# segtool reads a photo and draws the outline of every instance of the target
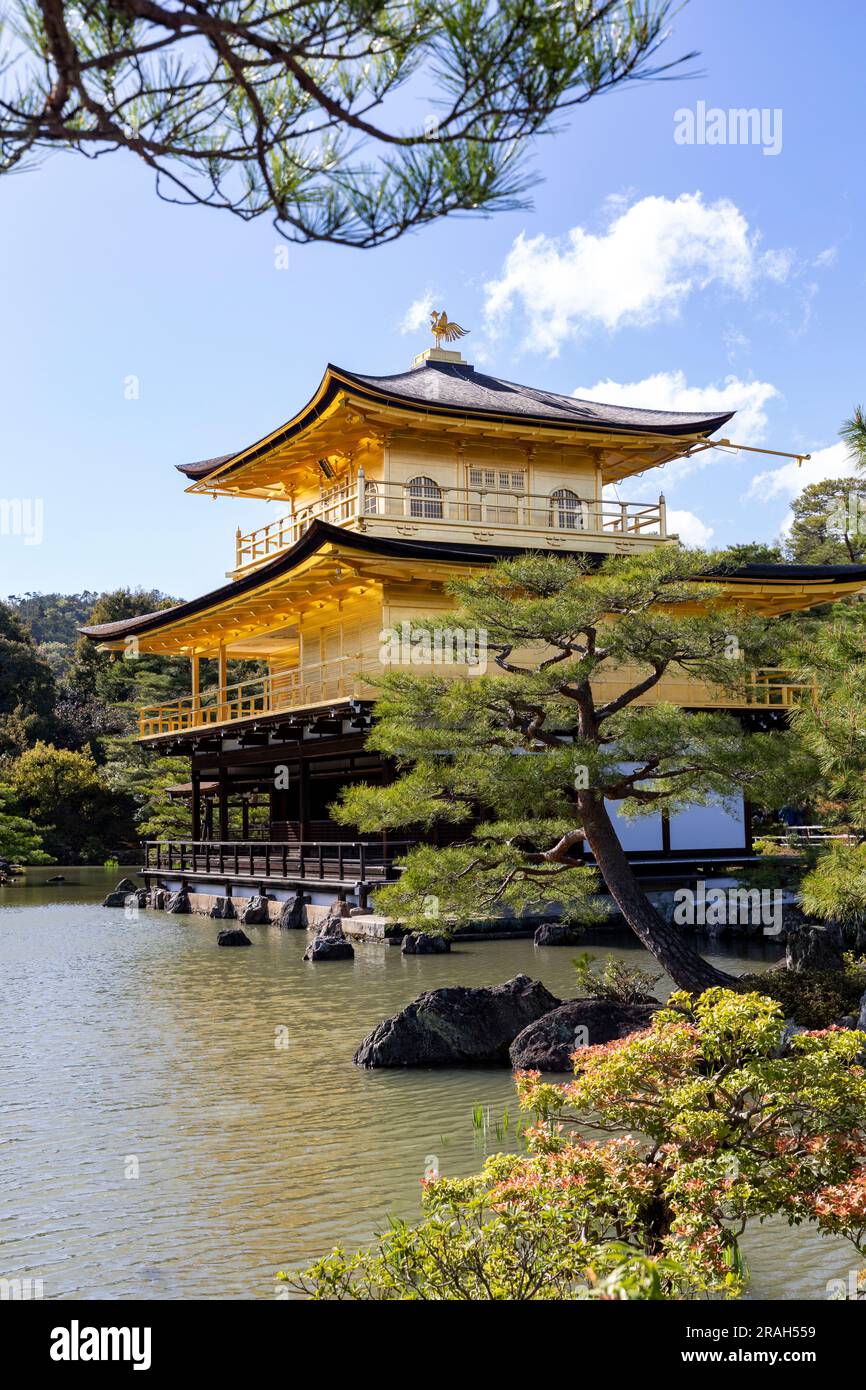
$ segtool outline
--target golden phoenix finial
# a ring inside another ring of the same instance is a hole
[[[443,341],[451,343],[466,335],[469,330],[465,330],[456,322],[448,320],[447,313],[444,309],[438,313],[434,309],[431,313],[431,329],[434,339],[436,348],[440,349]]]

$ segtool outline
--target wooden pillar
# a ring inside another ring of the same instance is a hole
[[[191,774],[191,832],[193,841],[198,841],[202,839],[201,826],[201,775],[197,769],[192,769]]]
[[[228,774],[225,767],[220,767],[218,774],[218,837],[220,841],[227,841],[229,837],[228,802]]]
[[[200,721],[200,659],[198,653],[193,653],[190,658],[191,664],[191,688],[193,723],[197,725]]]
[[[667,524],[666,501],[663,492],[659,497],[659,533],[661,537],[666,537],[667,533]]]
[[[308,838],[309,822],[309,767],[308,760],[301,758],[298,765],[298,805],[299,839],[303,840]]]
[[[225,644],[220,643],[218,650],[218,682],[219,694],[218,698],[219,708],[219,717],[221,721],[227,718],[226,696],[227,680],[227,656]]]
[[[249,840],[249,802],[248,797],[244,796],[241,803],[242,815],[242,840]]]

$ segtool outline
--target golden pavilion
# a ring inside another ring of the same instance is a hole
[[[349,840],[327,811],[343,784],[389,777],[381,758],[365,750],[365,738],[375,714],[375,691],[368,679],[383,670],[382,634],[449,609],[448,581],[457,570],[476,568],[516,552],[631,553],[679,543],[669,531],[664,495],[646,496],[650,470],[711,448],[738,449],[722,434],[732,413],[694,414],[600,404],[518,384],[475,370],[457,350],[440,346],[450,324],[442,311],[435,346],[419,354],[409,370],[377,378],[328,365],[314,397],[285,423],[238,451],[179,467],[193,494],[274,500],[281,512],[268,526],[236,535],[234,558],[224,586],[159,612],[82,630],[104,650],[181,656],[189,660],[189,691],[182,699],[140,710],[140,743],[161,753],[189,757],[190,782],[174,790],[190,804],[189,839],[147,844],[143,870],[147,883],[207,895],[268,895],[277,902],[303,887],[315,904],[332,900],[336,891],[362,906],[406,846],[375,835]],[[749,853],[749,813],[703,807],[686,816],[643,821],[623,832],[631,855],[646,865],[694,864]],[[761,614],[784,614],[852,594],[866,585],[866,567],[748,564],[710,583]],[[651,695],[689,708],[726,706],[782,719],[797,691],[783,671],[752,671],[737,697],[669,675]],[[236,680],[233,664],[258,662],[256,678]],[[249,806],[263,808],[265,819],[250,832]],[[202,682],[203,660],[217,678]],[[450,668],[457,678],[470,673],[458,664]]]

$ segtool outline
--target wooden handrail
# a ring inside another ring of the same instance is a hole
[[[296,543],[316,517],[340,526],[353,524],[363,517],[398,517],[436,523],[466,522],[488,526],[514,526],[584,532],[598,537],[612,534],[641,536],[645,533],[667,538],[666,510],[663,496],[655,502],[624,502],[583,497],[574,492],[575,500],[557,498],[550,493],[526,493],[516,490],[437,484],[438,492],[431,495],[414,495],[407,484],[366,479],[362,487],[347,483],[293,515],[282,517],[249,533],[236,535],[235,569],[256,565]],[[574,491],[563,484],[564,491]]]

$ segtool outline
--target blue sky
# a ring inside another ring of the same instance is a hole
[[[43,500],[44,540],[0,534],[0,594],[142,585],[189,597],[219,582],[231,561],[235,526],[248,530],[277,514],[265,505],[187,496],[174,465],[241,447],[290,416],[315,388],[327,361],[374,374],[403,369],[428,341],[426,326],[410,329],[432,299],[471,330],[464,357],[499,375],[551,389],[668,408],[740,404],[732,438],[817,455],[803,470],[759,455],[707,454],[700,468],[670,466],[622,488],[624,499],[653,498],[662,487],[687,539],[715,544],[776,537],[801,484],[848,470],[836,431],[864,391],[864,191],[858,158],[866,112],[861,73],[866,11],[856,0],[831,0],[817,11],[802,0],[693,0],[676,21],[669,52],[699,48],[704,76],[617,91],[577,111],[565,132],[538,145],[534,209],[487,220],[453,219],[374,252],[292,246],[287,271],[275,268],[277,237],[266,219],[247,226],[223,212],[177,208],[158,203],[145,167],[124,153],[94,162],[56,155],[35,172],[0,179],[2,436],[0,498]],[[674,140],[677,110],[707,108],[781,110],[781,150],[765,156],[760,145],[683,145]],[[140,399],[126,400],[125,380],[139,378]]]

